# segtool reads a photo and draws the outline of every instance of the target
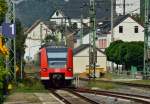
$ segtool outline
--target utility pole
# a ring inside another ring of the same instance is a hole
[[[148,41],[149,35],[150,31],[149,33],[149,28],[148,28],[150,24],[149,23],[149,0],[145,0],[145,29],[144,33],[145,31],[144,36],[144,64],[143,75],[144,73],[143,77],[144,79],[148,79],[149,76],[150,78],[150,64],[148,58],[148,52],[149,48]]]
[[[13,43],[14,48],[13,46],[14,50],[14,78],[16,82],[16,38],[13,39],[14,43],[13,41],[14,45]],[[15,23],[15,17],[16,19],[15,14],[15,4],[13,2],[13,17],[14,15],[13,20],[14,25]]]
[[[123,15],[125,15],[126,7],[125,0],[123,0]]]
[[[114,36],[113,25],[114,21],[113,23],[114,19],[114,14],[113,16],[114,10],[114,0],[111,0],[111,42],[115,41],[114,40]],[[115,63],[111,62],[111,69],[113,72],[114,68],[114,64]]]
[[[113,27],[113,22],[114,14],[113,16],[114,8],[114,0],[111,0],[111,42],[115,41],[114,40],[114,36]]]
[[[14,39],[8,38],[8,40],[6,44],[8,48],[12,51],[13,55],[13,57],[14,58],[10,59],[12,57],[7,58],[6,61],[6,68],[10,68],[9,62],[10,63],[12,63],[12,60],[14,60],[13,71],[14,69],[14,80],[16,83],[16,40],[14,36]],[[6,23],[11,23],[15,24],[15,5],[13,1],[11,0],[6,0],[8,6],[8,10],[6,16]],[[12,47],[10,46],[12,46],[11,42],[12,42],[13,39],[13,49],[11,49]]]
[[[84,44],[83,43],[83,39],[82,41],[83,37],[83,7],[81,7],[81,26],[80,39],[80,45]]]
[[[42,48],[42,22],[40,25],[40,44]]]
[[[90,0],[90,11],[89,9],[90,17],[90,23],[91,33],[89,35],[89,46],[90,44],[89,49],[89,79],[91,76],[91,74],[94,74],[93,78],[94,77],[95,79],[95,71],[97,60],[97,56],[96,45],[95,41],[96,37],[96,11],[95,4],[95,0]],[[94,73],[91,73],[91,69],[92,71]]]

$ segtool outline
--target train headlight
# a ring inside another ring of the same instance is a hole
[[[69,72],[70,71],[74,70],[72,68],[68,68]]]
[[[47,68],[43,68],[42,71],[45,71],[43,72],[47,71]]]
[[[64,67],[66,68],[67,66],[65,63]]]

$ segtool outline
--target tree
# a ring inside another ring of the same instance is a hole
[[[126,52],[127,51],[125,56],[124,59],[126,60],[124,60],[126,64],[128,69],[132,66],[135,66],[139,67],[143,66],[144,51],[144,44],[142,45],[141,43],[137,42],[131,42],[127,44],[126,47],[127,47],[126,50],[127,48]]]
[[[58,40],[56,36],[49,35],[45,37],[44,41],[46,44],[52,42],[58,43]]]
[[[5,16],[6,13],[8,8],[7,9],[7,4],[5,0],[0,0],[0,26],[1,24],[4,20]]]
[[[123,41],[119,40],[117,41],[112,42],[108,48],[107,48],[105,52],[106,52],[107,58],[110,62],[111,61],[115,62],[115,59],[114,54],[116,57],[117,53],[115,53],[117,48],[120,43],[123,43]]]
[[[144,43],[142,42],[130,42],[114,41],[116,42],[112,42],[108,48],[106,50],[106,55],[108,60],[116,63],[117,64],[121,64],[126,66],[126,71],[128,68],[129,70],[131,66],[135,66],[139,68],[141,68],[143,65],[144,49]]]
[[[20,21],[18,20],[20,19],[16,19],[16,54],[17,58],[16,56],[17,65],[20,66],[21,62],[21,59],[24,55],[25,51],[25,47],[24,42],[25,44],[26,35],[24,34],[24,30],[22,25]]]

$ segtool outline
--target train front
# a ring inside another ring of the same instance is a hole
[[[40,51],[40,76],[43,83],[47,86],[54,85],[52,86],[57,86],[57,87],[61,85],[61,86],[64,85],[71,85],[73,77],[73,53],[71,48],[57,48],[45,47],[47,48],[42,48]]]

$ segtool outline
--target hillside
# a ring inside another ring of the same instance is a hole
[[[32,25],[37,19],[48,20],[53,13],[57,8],[64,10],[68,16],[73,17],[79,18],[81,14],[81,10],[80,7],[84,4],[90,5],[88,4],[89,0],[15,0],[17,1],[16,6],[16,17],[20,19],[24,25],[28,27]],[[105,0],[102,2],[98,2],[103,0],[96,0],[98,3],[97,8],[97,17],[99,18],[106,17],[110,16],[110,0]],[[87,7],[89,6],[85,6],[84,11],[85,14],[88,15],[88,11]]]

